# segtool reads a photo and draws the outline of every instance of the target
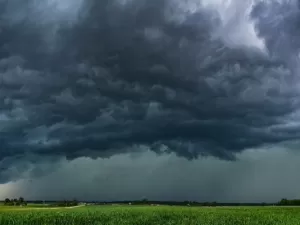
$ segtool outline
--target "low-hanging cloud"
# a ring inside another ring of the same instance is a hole
[[[249,149],[237,155],[238,161],[222,161],[212,157],[202,158],[191,161],[181,157],[177,157],[174,153],[161,156],[149,151],[115,155],[108,159],[99,158],[94,160],[86,157],[81,157],[71,161],[61,160],[51,165],[55,170],[42,177],[37,177],[36,171],[46,171],[50,164],[39,164],[32,170],[23,174],[24,179],[6,184],[1,186],[0,198],[17,198],[22,195],[28,200],[55,200],[76,198],[81,201],[108,201],[139,200],[145,198],[152,200],[194,201],[241,202],[264,202],[273,203],[278,202],[281,198],[296,199],[300,197],[299,192],[300,182],[296,178],[300,167],[299,162],[300,156],[298,152],[291,151],[284,147],[280,146],[269,149]]]
[[[138,151],[145,147],[159,154],[172,153],[192,160],[201,156],[212,156],[227,160],[235,160],[236,154],[247,149],[299,139],[299,88],[298,81],[299,61],[298,50],[300,46],[296,40],[299,11],[294,1],[233,1],[228,5],[220,1],[203,1],[147,0],[57,1],[0,1],[0,156],[2,171],[0,178],[3,183],[18,175],[8,176],[6,169],[10,167],[11,162],[26,161],[33,164],[47,158],[55,160],[65,157],[70,160],[80,157],[103,158],[127,152]]]

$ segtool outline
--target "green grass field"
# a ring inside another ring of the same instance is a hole
[[[183,207],[151,206],[85,206],[76,208],[44,209],[39,209],[35,207],[8,207],[0,206],[0,225],[65,225],[69,224],[84,225],[146,225],[150,224],[157,225],[244,225],[300,225],[300,207],[216,207],[212,208],[202,207]]]

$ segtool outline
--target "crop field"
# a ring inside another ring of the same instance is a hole
[[[86,206],[74,208],[58,208],[50,209],[44,208],[40,209],[35,207],[6,207],[0,206],[0,225],[68,225],[66,224],[75,225],[138,225],[212,225],[300,225],[300,207],[211,207],[195,207],[149,206]]]

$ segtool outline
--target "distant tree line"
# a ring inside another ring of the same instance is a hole
[[[78,205],[78,201],[75,199],[71,201],[68,201],[66,200],[51,204],[54,206],[63,207],[77,206]]]
[[[27,204],[27,202],[23,199],[25,198],[21,197],[18,199],[12,199],[6,198],[4,201],[4,205],[9,206],[26,206]]]
[[[300,199],[295,199],[289,200],[285,198],[281,199],[278,203],[278,205],[285,206],[299,206],[300,204]]]
[[[48,203],[47,206],[48,207],[65,207],[76,206],[79,204],[77,200],[75,199],[69,201],[67,200],[60,201]],[[4,201],[4,205],[7,206],[27,206],[27,201],[25,201],[23,197],[18,198],[20,199],[12,199],[6,198]],[[45,204],[45,202],[43,201],[35,201],[31,203],[40,204]]]
[[[102,202],[93,202],[93,204],[102,205],[111,204],[130,205],[150,205],[154,206],[159,205],[181,206],[200,206],[207,207],[226,206],[263,206],[274,205],[274,203],[263,203],[265,202],[259,203],[219,203],[215,201],[209,202],[185,201],[153,201],[145,199],[141,199],[143,200],[127,201],[122,201]]]
[[[94,202],[94,204],[98,204],[100,205],[107,204],[111,204],[146,205],[171,205],[200,206],[207,206],[211,207],[220,206],[266,206],[270,205],[289,206],[300,206],[300,199],[293,199],[289,200],[285,198],[284,198],[279,201],[280,202],[274,203],[263,203],[265,202],[259,203],[218,203],[214,201],[212,202],[207,202],[185,201],[178,202],[174,201],[150,201],[147,199],[138,200],[132,201],[125,201],[103,202]],[[56,201],[48,202],[47,206],[60,207],[65,207],[76,206],[80,203],[75,199],[71,200]],[[9,206],[26,206],[27,204],[27,200],[26,202],[22,196],[18,199],[15,198],[13,199],[6,198],[4,201],[4,205]],[[44,203],[46,202],[34,201],[34,203]]]

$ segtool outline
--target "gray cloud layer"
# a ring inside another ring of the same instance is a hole
[[[65,156],[69,161],[80,157],[110,157],[117,154],[136,151],[146,148],[159,154],[172,153],[192,160],[200,156],[212,156],[227,160],[235,160],[235,154],[249,148],[299,139],[299,87],[298,83],[299,61],[299,43],[296,38],[298,33],[299,8],[295,7],[296,1],[281,1],[276,2],[258,1],[249,11],[250,1],[240,2],[234,1],[226,7],[217,1],[202,1],[198,4],[193,1],[160,0],[144,1],[131,0],[48,1],[40,2],[36,1],[0,0],[0,156],[2,172],[0,178],[3,183],[18,175],[8,175],[7,168],[17,162],[19,169],[50,159],[56,161]]]
[[[16,198],[21,195],[28,199],[52,200],[57,199],[72,199],[110,201],[130,200],[146,198],[153,200],[176,200],[183,201],[187,200],[229,202],[276,202],[283,198],[299,198],[300,183],[298,177],[300,154],[296,152],[290,151],[285,148],[276,148],[244,151],[239,154],[237,162],[220,160],[211,157],[201,158],[191,161],[181,157],[177,157],[173,154],[158,156],[154,153],[147,151],[142,154],[138,153],[114,155],[109,159],[100,159],[78,158],[70,162],[63,160],[54,164],[56,170],[41,178],[35,179],[27,172],[22,175],[25,179],[0,186],[1,190],[0,198],[4,199],[5,197]]]

